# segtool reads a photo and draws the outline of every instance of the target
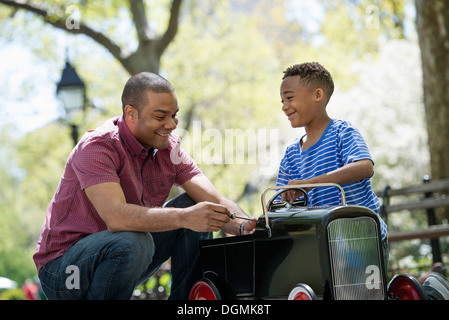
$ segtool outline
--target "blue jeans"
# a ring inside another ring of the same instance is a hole
[[[87,236],[73,245],[60,257],[48,263],[40,270],[39,277],[44,291],[48,299],[130,299],[134,288],[147,279],[158,270],[161,264],[171,257],[171,269],[172,279],[170,299],[182,300],[187,298],[192,285],[201,275],[199,240],[212,238],[212,233],[201,233],[186,229],[178,229],[172,231],[152,233],[138,232],[121,232],[111,233],[106,230]],[[185,193],[166,203],[165,207],[188,207],[195,203]]]

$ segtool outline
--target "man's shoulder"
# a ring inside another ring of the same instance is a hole
[[[118,117],[113,117],[104,122],[103,124],[96,128],[91,130],[88,130],[85,135],[87,139],[88,138],[94,139],[97,138],[114,139],[118,139],[119,127],[117,121],[118,121]]]
[[[87,152],[103,150],[108,150],[113,151],[120,147],[121,143],[120,142],[118,125],[117,124],[117,118],[111,118],[98,127],[94,129],[86,131],[75,148],[73,154],[84,154]]]
[[[113,145],[120,140],[119,132],[119,128],[117,124],[117,117],[111,118],[106,121],[98,127],[94,129],[86,131],[80,141],[80,146],[84,146],[97,143],[105,143]]]

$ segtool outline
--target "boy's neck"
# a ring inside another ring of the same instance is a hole
[[[306,136],[302,138],[301,145],[302,149],[305,150],[310,147],[314,145],[317,141],[318,142],[324,132],[331,121],[332,120],[326,113],[324,116],[311,123],[307,126],[304,127],[306,132]]]

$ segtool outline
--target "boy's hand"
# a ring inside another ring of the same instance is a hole
[[[297,199],[298,197],[302,195],[302,192],[301,192],[297,190],[288,190],[281,195],[281,200],[282,202],[287,201],[291,203]],[[287,185],[298,185],[310,183],[310,181],[306,180],[290,180]],[[311,189],[312,188],[305,188],[303,189],[307,191]]]

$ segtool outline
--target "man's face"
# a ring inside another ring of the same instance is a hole
[[[177,117],[178,107],[177,98],[175,93],[155,93],[147,90],[147,95],[148,103],[141,108],[140,117],[134,117],[129,121],[133,124],[129,125],[129,126],[133,134],[140,143],[147,149],[153,148],[158,149],[164,149],[168,147],[169,143],[169,134],[177,127],[178,121]],[[135,110],[135,115],[137,115],[137,110]]]
[[[283,105],[282,109],[294,128],[303,127],[309,125],[313,118],[315,110],[314,105],[314,91],[307,88],[299,84],[300,76],[291,76],[284,79],[281,85],[280,92],[281,100]]]

